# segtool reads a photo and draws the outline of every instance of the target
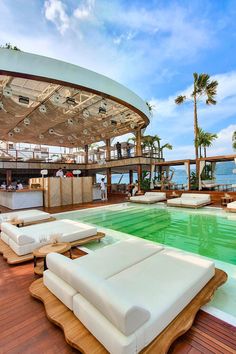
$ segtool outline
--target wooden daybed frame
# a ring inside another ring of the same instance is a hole
[[[6,259],[8,264],[13,264],[11,265],[23,263],[34,259],[33,253],[31,253],[24,255],[20,256],[15,253],[4,241],[0,239],[0,254],[2,254],[4,259]],[[99,232],[96,233],[98,234],[91,236],[82,239],[71,242],[68,243],[70,243],[72,248],[74,247],[83,245],[92,241],[96,241],[96,239],[99,243],[100,241],[104,236],[105,238],[105,233]]]
[[[84,326],[74,314],[44,286],[42,277],[32,283],[29,289],[31,296],[43,302],[48,319],[59,327],[64,331],[65,339],[67,343],[81,352],[87,354],[104,354],[108,352],[102,345]],[[154,353],[163,354],[167,352],[171,345],[178,337],[182,335],[190,328],[199,309],[211,300],[216,289],[227,281],[227,274],[223,271],[219,269],[216,269],[215,275],[195,297],[182,311],[150,344],[140,352],[143,354],[149,354]]]

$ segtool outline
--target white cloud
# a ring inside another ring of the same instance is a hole
[[[88,19],[92,14],[94,8],[95,2],[95,0],[86,0],[78,7],[74,10],[74,15],[77,19],[82,20]]]
[[[54,23],[61,34],[62,34],[69,28],[70,22],[69,17],[66,12],[66,7],[64,3],[62,1],[58,0],[46,0],[44,4],[45,14],[46,19]]]
[[[217,133],[218,137],[213,144],[208,150],[208,155],[222,155],[233,154],[234,152],[232,146],[232,135],[235,130],[236,132],[236,124],[232,124],[225,128],[224,128]]]

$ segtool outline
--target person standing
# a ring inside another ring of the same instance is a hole
[[[132,190],[132,196],[135,196],[138,191],[138,180],[136,180],[134,184],[134,188]]]
[[[56,177],[64,177],[64,174],[62,168],[58,168],[60,169],[56,172]]]
[[[131,156],[131,147],[129,143],[127,143],[126,148],[127,153],[127,157],[130,158]]]
[[[106,188],[104,180],[104,178],[102,178],[101,181],[100,185],[101,193],[101,200],[104,201],[106,200]]]
[[[67,177],[74,177],[73,173],[71,171],[67,171],[65,175]]]
[[[121,147],[121,143],[118,141],[116,144],[117,154],[117,158],[120,159],[122,158]]]

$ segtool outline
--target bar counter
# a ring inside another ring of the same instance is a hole
[[[43,206],[43,190],[41,189],[33,189],[11,190],[6,190],[0,189],[0,205],[8,208],[13,210],[18,209],[30,208]]]

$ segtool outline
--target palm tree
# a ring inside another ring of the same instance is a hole
[[[217,95],[217,90],[218,82],[215,80],[210,81],[210,77],[209,75],[204,73],[200,74],[194,73],[193,76],[194,80],[193,85],[193,90],[189,98],[193,102],[194,110],[194,132],[195,152],[195,156],[197,160],[198,158],[198,148],[197,144],[199,128],[198,127],[198,123],[197,104],[204,95],[206,99],[205,102],[208,105],[214,105],[217,103],[215,99],[216,93]],[[180,95],[175,99],[175,103],[179,105],[185,102],[187,98],[187,96]],[[196,170],[198,169],[197,167]]]
[[[158,156],[159,159],[160,155],[160,142],[161,138],[157,135],[151,136],[153,135],[146,135],[141,138],[142,144],[143,149],[148,148],[150,153],[150,157],[153,157],[154,152],[156,152],[157,150]]]
[[[234,131],[232,138],[232,143],[233,149],[235,149],[236,151],[236,131]]]
[[[153,115],[153,111],[155,107],[155,106],[151,104],[147,101],[146,100],[146,105],[147,105],[151,118]]]
[[[196,140],[196,144],[199,149],[199,153],[200,157],[202,157],[202,153],[201,149],[203,146],[204,150],[204,157],[206,157],[206,151],[207,147],[213,146],[212,145],[213,141],[218,138],[217,134],[213,133],[206,132],[201,128],[199,128],[197,142]]]
[[[163,150],[166,149],[172,150],[173,148],[173,146],[171,144],[168,143],[164,144],[164,145],[160,147],[160,158],[164,159],[162,158],[164,158],[163,154]]]

